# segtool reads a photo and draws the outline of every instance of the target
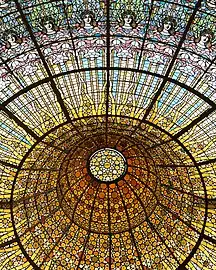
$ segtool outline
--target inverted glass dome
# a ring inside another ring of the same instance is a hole
[[[34,0],[0,0],[0,213],[0,270],[22,269],[67,270],[73,269],[100,270],[141,270],[170,269],[211,270],[216,268],[216,105],[216,1],[175,0],[171,1],[143,0],[66,0],[56,1]]]

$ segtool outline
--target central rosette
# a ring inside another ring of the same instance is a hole
[[[76,127],[83,128],[83,138],[77,132],[70,122],[50,132],[46,137],[31,148],[17,175],[13,193],[13,204],[14,225],[22,246],[29,254],[30,258],[34,259],[37,251],[42,262],[37,267],[47,260],[48,254],[52,264],[58,260],[63,261],[65,257],[72,257],[73,264],[60,266],[66,269],[77,269],[78,263],[83,256],[84,266],[89,257],[95,263],[101,260],[110,261],[110,244],[112,248],[112,261],[115,255],[122,251],[122,261],[118,261],[121,267],[128,258],[134,261],[137,256],[136,246],[145,262],[147,253],[149,258],[153,258],[160,248],[162,252],[158,258],[169,261],[169,265],[173,266],[172,254],[176,253],[179,260],[183,260],[191,251],[199,239],[203,217],[203,202],[199,203],[196,191],[202,189],[202,183],[195,166],[183,167],[178,165],[187,160],[187,156],[175,141],[169,142],[168,138],[161,132],[145,124],[133,136],[129,136],[135,127],[128,126],[128,137],[126,132],[122,133],[125,127],[120,121],[119,133],[114,122],[108,122],[110,131],[107,135],[105,122],[99,126],[98,122],[89,122],[89,127],[81,121],[76,120]],[[163,264],[149,264],[150,269],[163,269]],[[105,263],[102,267],[93,265],[94,269],[99,268],[106,269]],[[47,250],[47,242],[52,244],[51,250]],[[196,231],[191,228],[192,224],[197,224]],[[101,251],[100,256],[95,252],[96,248]],[[190,245],[186,245],[189,239],[193,239]],[[116,264],[112,264],[112,269],[117,269]],[[93,132],[99,128],[99,134]],[[91,269],[90,263],[86,268]],[[173,269],[179,268],[176,264]],[[26,237],[30,239],[30,245]]]
[[[102,148],[104,149],[100,149],[92,154],[89,159],[89,170],[92,176],[96,179],[103,182],[107,182],[108,183],[117,181],[125,175],[127,169],[127,165],[125,157],[118,151],[114,149],[110,148]]]
[[[79,144],[75,144],[73,149],[67,153],[62,161],[58,176],[57,187],[58,201],[62,210],[72,223],[86,231],[103,234],[126,232],[142,224],[154,211],[157,205],[157,201],[160,197],[160,181],[157,177],[157,173],[152,159],[142,146],[138,146],[129,138],[120,138],[115,135],[109,135],[107,143],[105,136],[95,136],[84,140]]]

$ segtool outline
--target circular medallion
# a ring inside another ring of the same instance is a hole
[[[104,148],[98,150],[91,155],[89,159],[89,170],[93,177],[100,181],[110,183],[118,180],[125,175],[127,167],[127,165],[125,157],[118,151],[114,149],[110,148]]]

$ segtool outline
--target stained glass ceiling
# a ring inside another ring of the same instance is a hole
[[[215,36],[216,20],[216,1],[176,0],[172,1],[130,0],[68,0],[56,1],[34,0],[0,0],[0,139],[0,270],[22,269],[82,269],[111,270],[142,269],[146,270],[165,269],[176,269],[207,270],[216,269],[216,127],[216,60],[216,40]]]

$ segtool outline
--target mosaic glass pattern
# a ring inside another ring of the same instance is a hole
[[[110,182],[115,181],[123,176],[127,168],[126,160],[125,159],[123,155],[118,151],[114,149],[108,148],[103,148],[105,149],[100,149],[93,153],[89,159],[89,169],[92,175],[97,179],[101,181],[108,182]]]
[[[157,270],[214,270],[216,266],[216,66],[216,5],[214,0],[105,0],[63,0],[59,1],[43,0],[0,0],[0,270]],[[111,158],[104,155],[105,151],[109,151]],[[114,160],[120,158],[118,165]]]

